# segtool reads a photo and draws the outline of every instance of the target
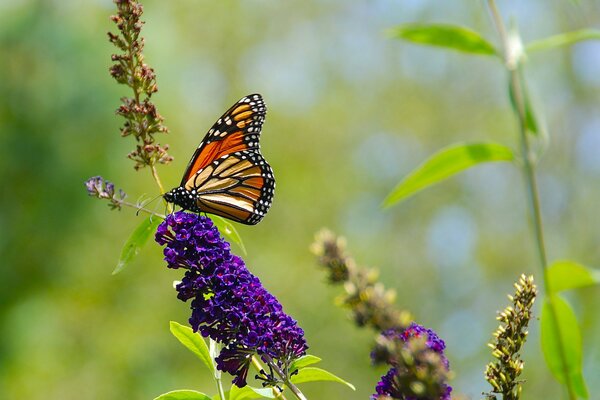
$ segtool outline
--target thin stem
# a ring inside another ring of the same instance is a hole
[[[155,165],[153,164],[150,166],[152,175],[159,188],[161,194],[164,194],[165,192],[164,188],[162,184]],[[167,209],[169,213],[173,212],[173,205],[165,201],[166,206],[167,204]],[[164,202],[164,197],[163,200]]]
[[[519,130],[524,171],[526,180],[530,210],[532,218],[539,263],[542,269],[545,288],[549,296],[549,308],[553,318],[553,328],[557,334],[557,343],[566,384],[570,399],[575,400],[576,396],[568,372],[564,342],[557,321],[557,311],[552,296],[548,276],[548,264],[544,238],[538,185],[535,170],[534,154],[532,153],[527,130],[524,91],[522,85],[519,66],[520,66],[520,59],[511,59],[514,55],[511,50],[508,34],[494,0],[488,0],[488,4],[503,47],[505,64],[510,76],[510,85],[514,100]]]
[[[267,377],[264,371],[264,367],[263,366],[257,357],[258,356],[252,356],[252,363],[255,368],[259,374],[264,376],[265,378]],[[278,399],[287,400],[285,396],[282,391],[275,387],[272,388],[273,393]]]
[[[139,211],[145,212],[145,213],[159,217],[163,219],[166,219],[165,215],[156,213],[156,212],[150,210],[136,204],[130,202],[124,201],[119,201],[119,204],[123,206],[128,206],[126,207],[134,208]]]
[[[307,399],[297,386],[294,385],[287,376],[277,365],[274,361],[267,356],[266,355],[268,364],[290,390],[298,399],[303,400],[307,400]]]
[[[222,383],[221,375],[221,371],[217,369],[216,364],[214,360],[219,355],[220,351],[220,347],[219,343],[209,338],[209,350],[214,370],[214,377],[217,388],[218,393],[221,400],[226,400],[226,398]]]

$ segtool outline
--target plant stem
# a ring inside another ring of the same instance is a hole
[[[530,210],[533,222],[533,226],[539,262],[543,272],[544,285],[548,296],[548,302],[553,321],[553,328],[556,333],[558,349],[566,385],[570,399],[575,400],[576,396],[569,375],[566,358],[565,347],[558,323],[557,314],[548,277],[548,265],[544,237],[538,186],[535,171],[535,160],[531,149],[527,130],[525,102],[520,72],[521,56],[513,53],[507,32],[494,0],[487,0],[497,30],[501,40],[504,52],[504,61],[509,74],[509,82],[513,96],[518,123],[523,161],[523,166],[527,187]]]
[[[130,202],[124,201],[119,201],[119,202],[122,206],[126,206],[131,208],[135,208],[136,210],[144,212],[148,214],[156,216],[160,218],[165,219],[165,215],[159,214],[152,211],[136,204]]]
[[[209,351],[213,365],[214,371],[214,377],[217,388],[218,393],[221,400],[226,400],[226,398],[222,384],[221,375],[221,371],[217,369],[216,364],[214,360],[219,355],[220,351],[220,345],[215,341],[209,338]]]
[[[297,386],[294,385],[283,371],[278,367],[276,363],[266,356],[268,364],[290,390],[298,399],[303,400],[307,400],[307,399]]]
[[[266,377],[263,366],[256,356],[252,356],[252,363],[258,373]],[[273,386],[272,390],[277,399],[288,400],[285,396],[282,391],[278,390],[278,388],[274,387]]]
[[[159,188],[161,194],[164,194],[165,192],[164,188],[162,184],[155,165],[153,163],[150,167],[152,175]],[[173,207],[171,203],[166,202],[163,197],[163,201],[166,203],[168,213],[172,213],[173,211]]]

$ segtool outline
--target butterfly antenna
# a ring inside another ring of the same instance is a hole
[[[149,204],[150,204],[164,195],[160,194],[145,202],[138,202],[139,206],[135,216],[139,215],[140,211],[142,211],[143,208]]]

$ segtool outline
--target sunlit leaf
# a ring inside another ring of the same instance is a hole
[[[548,288],[554,293],[566,290],[579,288],[587,286],[596,285],[600,283],[600,270],[594,270],[573,261],[567,260],[561,260],[551,264],[548,269]]]
[[[480,163],[496,161],[511,161],[514,157],[513,153],[511,149],[503,145],[495,143],[479,143],[475,144],[460,144],[447,147],[441,150],[436,153],[410,173],[394,188],[384,201],[383,206],[388,207],[395,204],[427,187],[439,182],[468,168]]]
[[[318,357],[313,355],[308,355],[308,354],[299,358],[292,362],[289,368],[290,372],[292,372],[298,369],[303,368],[310,365],[315,364],[321,361],[321,358]]]
[[[242,388],[232,385],[231,389],[229,392],[229,400],[241,400],[250,399],[271,398],[275,398],[275,395],[273,393],[273,389],[269,388],[255,388],[250,386],[246,386]]]
[[[210,400],[212,398],[203,393],[191,390],[176,390],[169,392],[165,393],[155,398],[154,400]]]
[[[329,381],[341,383],[347,386],[353,390],[356,390],[354,386],[350,383],[323,369],[314,367],[307,367],[299,370],[298,374],[291,377],[291,382],[295,384],[318,381]]]
[[[214,364],[210,355],[209,349],[205,341],[200,334],[196,333],[190,328],[171,320],[170,325],[170,330],[173,335],[187,348],[199,357],[212,373],[214,373]]]
[[[461,26],[441,24],[406,24],[391,29],[390,33],[392,37],[405,40],[419,44],[437,46],[468,53],[484,55],[497,55],[498,53],[494,46],[476,32]]]
[[[239,246],[245,256],[246,250],[241,237],[235,227],[231,222],[226,219],[219,216],[214,215],[210,215],[211,219],[222,235],[235,243]]]
[[[587,388],[582,373],[582,338],[576,316],[568,303],[558,295],[549,295],[544,302],[541,317],[541,342],[545,360],[550,370],[559,382],[566,385],[567,381],[578,396],[587,399],[588,395]],[[556,314],[553,313],[552,304]],[[560,344],[562,342],[562,350]]]
[[[132,233],[122,248],[118,263],[112,274],[114,275],[122,271],[139,253],[141,249],[156,230],[157,226],[162,222],[162,219],[155,215],[151,215],[143,220]]]
[[[590,40],[596,40],[600,39],[600,30],[592,29],[582,29],[584,30],[579,30],[556,35],[546,38],[534,41],[526,45],[526,52],[531,52],[547,50],[570,45],[581,41]]]

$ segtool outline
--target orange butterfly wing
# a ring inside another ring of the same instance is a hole
[[[182,178],[181,185],[183,186],[192,176],[215,160],[229,154],[248,150],[259,151],[259,139],[266,112],[266,106],[260,94],[251,94],[241,99],[222,115],[211,128],[201,142],[191,159]]]

